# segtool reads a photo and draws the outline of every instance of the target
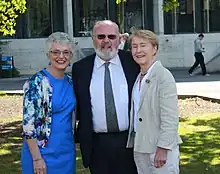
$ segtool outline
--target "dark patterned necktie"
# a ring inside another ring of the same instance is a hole
[[[117,117],[115,105],[113,94],[111,79],[110,75],[109,66],[110,62],[106,62],[105,64],[105,68],[104,85],[105,103],[106,119],[107,127],[107,131],[110,132],[119,132],[118,122]]]

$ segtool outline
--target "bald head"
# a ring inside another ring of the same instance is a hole
[[[119,31],[118,25],[114,22],[110,20],[104,20],[102,21],[97,21],[94,26],[92,32],[93,35],[97,34],[96,33],[97,28],[101,27],[110,26],[114,28],[115,28],[116,33],[119,34],[120,34]]]

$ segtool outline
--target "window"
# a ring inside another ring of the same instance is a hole
[[[215,32],[220,31],[220,24],[219,20],[220,12],[220,1],[218,0],[206,0],[209,2],[205,4],[207,4],[206,7],[207,11],[209,8],[209,15],[208,13],[209,19],[209,31],[211,32]]]
[[[107,1],[105,0],[74,0],[73,5],[73,16],[74,30],[74,34],[76,37],[85,36],[90,36],[94,23],[99,20],[104,20],[108,18],[107,9]]]
[[[190,33],[211,32],[219,32],[220,30],[219,15],[220,17],[220,0],[180,0],[180,6],[176,9],[173,10],[173,12],[166,13],[165,11],[164,16],[164,24],[165,34],[186,33]]]
[[[117,5],[116,7],[116,11],[117,15],[116,14],[117,19],[116,20],[119,25],[120,31],[123,32],[130,32],[131,27],[139,28],[143,28],[143,24],[142,7],[142,0],[128,0],[125,2],[123,2]]]
[[[64,31],[63,16],[63,2],[59,0],[30,0],[32,1],[27,1],[27,9],[26,13],[20,16],[17,21],[15,38],[31,38],[48,37],[52,32],[57,31]]]
[[[164,32],[165,34],[184,33],[193,33],[195,29],[194,24],[195,11],[194,0],[180,0],[180,4],[179,7],[178,7],[171,12],[164,12]]]

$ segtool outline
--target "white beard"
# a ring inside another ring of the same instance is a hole
[[[99,49],[95,49],[96,54],[101,58],[105,60],[109,60],[116,56],[116,55],[118,52],[118,50],[117,49],[113,49],[113,51],[108,51],[104,53],[105,52],[103,52]]]

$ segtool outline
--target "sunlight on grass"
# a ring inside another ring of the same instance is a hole
[[[76,157],[76,161],[81,160],[83,159],[80,157]]]
[[[12,140],[22,140],[22,137],[10,137],[7,139]]]
[[[209,162],[213,165],[215,165],[220,164],[220,159],[217,157],[216,157],[212,159],[213,160]],[[218,153],[219,153],[219,152],[218,151]]]
[[[179,131],[181,136],[183,140],[183,144],[181,146],[181,155],[180,159],[181,167],[181,174],[219,174],[220,172],[220,123],[220,113],[213,113],[209,114],[205,114],[191,117],[189,117],[180,122],[180,126]]]
[[[12,153],[11,152],[11,151],[4,149],[3,150],[0,146],[0,156],[8,154]]]
[[[5,116],[1,116],[0,119],[0,124],[8,123],[16,121],[22,121],[22,116],[20,115],[18,116],[11,116],[9,117]]]
[[[183,140],[183,143],[180,148],[181,154],[181,162],[180,160],[181,168],[181,174],[220,174],[220,113],[207,113],[209,114],[198,115],[186,117],[180,122],[180,126],[179,131],[181,136]],[[21,132],[21,124],[22,116],[17,116],[13,117],[0,117],[0,173],[5,174],[21,174],[20,163],[20,153],[22,141]],[[90,174],[89,170],[84,168],[82,164],[82,158],[80,153],[79,144],[76,144],[76,174]]]
[[[0,96],[5,96],[7,94],[5,92],[1,91],[0,92]]]

